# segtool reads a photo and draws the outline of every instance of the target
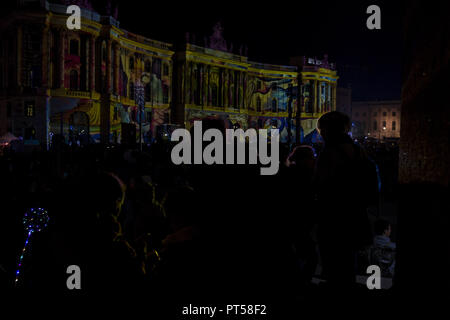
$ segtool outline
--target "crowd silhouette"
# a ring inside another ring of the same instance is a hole
[[[50,220],[48,228],[33,239],[31,252],[24,260],[24,269],[17,289],[66,291],[66,267],[77,264],[82,271],[82,293],[104,292],[121,294],[142,291],[155,296],[182,300],[206,297],[219,299],[232,297],[275,299],[307,296],[312,291],[312,277],[320,277],[324,287],[333,290],[351,290],[355,286],[356,260],[357,252],[373,242],[372,228],[367,215],[367,208],[378,205],[379,184],[376,165],[370,159],[364,147],[355,143],[348,134],[350,122],[347,116],[338,112],[330,112],[321,117],[318,126],[325,144],[316,147],[301,145],[289,150],[288,146],[281,145],[280,170],[275,176],[261,176],[258,165],[173,165],[170,159],[171,142],[158,140],[141,152],[124,145],[103,145],[94,144],[66,146],[62,141],[54,143],[49,151],[26,154],[6,152],[0,159],[3,232],[1,236],[1,286],[14,287],[14,272],[24,236],[21,218],[28,207],[42,207],[48,209]],[[205,120],[202,127],[225,130],[224,124],[218,120]]]

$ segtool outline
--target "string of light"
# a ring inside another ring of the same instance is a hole
[[[23,260],[29,245],[33,233],[42,231],[43,229],[47,227],[49,219],[48,213],[45,209],[41,208],[32,208],[25,213],[23,220],[24,227],[27,232],[27,237],[19,259],[18,266],[16,271],[15,282],[15,286],[17,286],[19,280],[21,267],[22,267]]]

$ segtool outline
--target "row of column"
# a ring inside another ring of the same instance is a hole
[[[336,85],[328,82],[323,81],[313,80],[313,84],[312,88],[310,92],[310,97],[313,101],[312,111],[315,113],[322,113],[331,111],[335,110],[336,92]],[[306,105],[303,105],[302,110],[304,112],[306,112]],[[323,96],[322,94],[322,87],[323,83],[325,86]],[[322,96],[325,98],[322,101]]]
[[[53,45],[57,44],[57,54],[53,57],[57,60],[52,62],[53,64],[52,81],[51,87],[65,88],[65,53],[68,52],[69,40],[67,32],[64,28],[53,30]],[[79,48],[86,48],[87,51],[86,56],[87,59],[86,64],[86,78],[85,80],[87,84],[86,89],[90,91],[95,91],[95,55],[96,41],[97,37],[91,35],[87,35],[78,38],[79,44]],[[85,46],[80,42],[85,41]],[[80,71],[80,81],[82,75]]]
[[[245,108],[244,94],[245,90],[247,76],[245,72],[224,68],[215,68],[208,65],[187,62],[187,66],[184,73],[185,103],[206,106]]]
[[[102,41],[105,41],[106,47],[106,68],[104,76],[105,76],[105,93],[109,93],[113,92],[117,94],[119,93],[120,45],[116,42],[110,39],[100,40],[97,36],[88,35],[79,38],[80,44],[80,48],[82,47],[81,42],[86,40],[87,54],[87,61],[86,80],[88,84],[86,89],[90,91],[101,91],[102,84],[101,73],[102,73],[101,66],[102,56],[101,52],[102,48]],[[54,68],[53,77],[57,77],[57,87],[64,88],[65,86],[65,65],[64,60],[65,52],[68,51],[69,41],[67,33],[63,28],[59,30],[54,30],[54,35],[57,39],[58,46],[57,59],[58,67]],[[96,63],[99,62],[97,66],[99,74],[96,74]],[[96,88],[96,77],[98,77],[98,88]],[[97,49],[100,54],[96,54]]]

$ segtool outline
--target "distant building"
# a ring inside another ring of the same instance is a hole
[[[401,104],[401,100],[389,100],[387,101],[354,101],[352,104],[352,134],[355,138],[368,137],[372,137],[377,139],[394,138],[400,138],[400,118],[401,112],[400,108]]]
[[[346,114],[351,118],[352,116],[352,89],[350,88],[346,88],[338,87],[337,89],[337,93],[336,110]]]

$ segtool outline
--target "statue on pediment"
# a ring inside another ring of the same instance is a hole
[[[227,49],[227,45],[226,41],[223,36],[223,28],[220,22],[218,22],[213,28],[213,34],[210,36],[209,41],[209,47],[212,49],[223,51],[228,51]]]

